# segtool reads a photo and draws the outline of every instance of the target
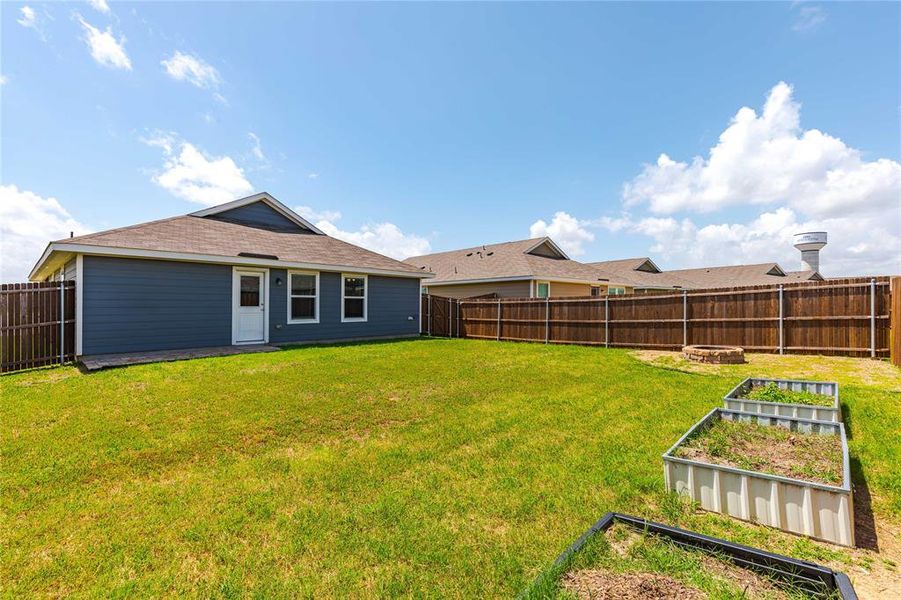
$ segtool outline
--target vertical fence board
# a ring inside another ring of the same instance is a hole
[[[431,303],[430,317],[424,316],[423,332],[431,331],[432,335],[489,339],[678,350],[686,343],[700,345],[732,345],[758,352],[860,356],[869,356],[875,340],[875,357],[901,356],[901,343],[898,338],[901,277],[891,289],[888,276],[794,283],[777,286],[755,286],[620,296],[561,298],[452,299],[435,296],[423,297],[424,314],[426,305]]]
[[[74,357],[75,311],[75,282],[61,282],[22,283],[0,284],[0,372],[9,372],[71,361]]]

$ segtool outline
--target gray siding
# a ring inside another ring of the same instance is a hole
[[[287,270],[273,269],[270,273],[270,343],[281,343],[336,340],[356,338],[402,336],[418,334],[419,300],[419,279],[368,276],[368,322],[341,323],[341,274],[334,272],[320,272],[320,308],[319,323],[297,324],[287,324],[288,296]],[[275,282],[280,278],[282,282],[280,287]]]
[[[64,280],[68,281],[76,279],[77,269],[77,263],[75,258],[71,258],[64,266]]]
[[[83,261],[83,355],[231,345],[232,309],[232,266],[224,265],[88,256]],[[320,275],[320,322],[316,324],[287,324],[288,290],[287,271],[273,268],[269,276],[270,296],[269,317],[270,343],[326,341],[359,338],[413,335],[418,333],[419,279],[368,276],[368,322],[341,323],[341,274],[323,271]]]
[[[231,344],[232,266],[222,265],[85,256],[83,262],[83,355],[226,345]]]
[[[273,230],[280,231],[313,233],[306,229],[301,227],[273,209],[268,205],[260,201],[210,216],[205,218],[220,220]]]

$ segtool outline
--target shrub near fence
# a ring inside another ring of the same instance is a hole
[[[74,358],[75,346],[75,282],[57,282],[0,284],[0,373],[68,362]]]
[[[422,296],[422,333],[431,335],[488,339],[674,350],[686,345],[733,345],[760,352],[886,357],[890,354],[891,304],[890,278],[886,277],[845,279],[769,286],[677,291],[655,294],[569,298],[452,299],[435,296]]]

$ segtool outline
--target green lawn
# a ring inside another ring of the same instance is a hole
[[[662,494],[662,453],[746,374],[742,369],[711,373],[688,373],[639,361],[627,351],[565,346],[432,339],[354,345],[298,348],[279,352],[131,367],[84,375],[70,367],[0,377],[2,588],[4,595],[193,596],[513,596],[530,582],[557,554],[607,510],[638,514],[804,558],[882,568],[882,556],[845,550],[682,507]],[[816,374],[839,379],[857,480],[866,479],[877,520],[895,528],[901,521],[901,455],[899,379],[850,376],[827,360]]]

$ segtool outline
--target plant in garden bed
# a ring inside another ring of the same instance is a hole
[[[752,423],[717,420],[710,426],[688,440],[676,450],[676,456],[682,458],[831,485],[841,484],[843,462],[840,436],[797,432],[777,426],[768,426]]]
[[[752,387],[751,389],[744,397],[751,400],[759,401],[785,403],[811,405],[832,406],[834,399],[831,395],[819,394],[807,391],[798,391],[783,389],[776,384],[771,382],[763,386],[757,385]]]
[[[529,590],[525,596],[532,598],[621,598],[634,599],[674,597],[689,599],[718,598],[807,598],[803,592],[772,581],[757,573],[736,566],[725,557],[679,546],[672,541],[620,524],[615,524],[601,534],[594,535],[586,544],[556,576]]]

